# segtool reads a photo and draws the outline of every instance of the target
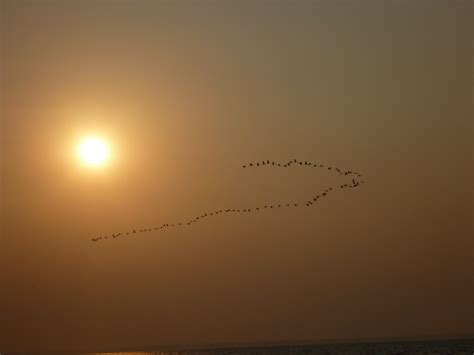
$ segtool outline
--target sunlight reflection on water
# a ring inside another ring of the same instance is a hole
[[[82,355],[208,355],[211,353],[207,351],[160,351],[144,352],[137,351],[139,352],[103,352],[85,353]]]

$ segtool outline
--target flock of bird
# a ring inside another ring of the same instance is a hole
[[[302,203],[295,202],[287,203],[260,205],[262,206],[241,209],[237,208],[219,209],[203,213],[189,220],[175,223],[167,223],[149,228],[135,229],[122,233],[112,233],[112,235],[95,237],[90,240],[97,242],[102,240],[113,239],[129,236],[133,236],[139,233],[151,232],[174,227],[190,226],[205,219],[223,214],[236,213],[254,213],[267,210],[286,208],[294,208],[302,206],[309,207],[316,203],[320,199],[327,196],[334,190],[331,186],[322,192],[313,196]],[[319,163],[312,163],[308,161],[300,161],[294,159],[284,163],[279,163],[274,161],[266,160],[255,162],[251,162],[241,166],[245,169],[269,165],[282,168],[288,168],[293,165],[298,166],[303,166],[326,169],[335,172],[339,175],[348,176],[352,181],[338,186],[339,189],[354,188],[359,186],[365,182],[361,180],[362,174],[358,172],[349,170],[345,170]]]

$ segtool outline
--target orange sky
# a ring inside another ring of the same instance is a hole
[[[472,60],[472,1],[231,1],[26,1],[0,0],[1,12],[1,223],[0,351],[94,349],[177,344],[271,343],[280,341],[438,337],[474,334],[473,281]],[[91,237],[191,218],[203,211],[232,206],[238,208],[303,199],[345,179],[323,170],[241,169],[243,163],[265,159],[284,161],[295,158],[361,171],[368,182],[359,188],[330,195],[313,208],[283,209],[264,214],[226,215],[183,228],[98,243],[90,242]],[[83,168],[74,154],[79,138],[92,133],[107,137],[115,158],[100,171]]]

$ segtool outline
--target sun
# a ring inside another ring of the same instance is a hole
[[[84,164],[92,166],[100,166],[104,165],[107,161],[109,157],[109,150],[108,146],[105,141],[99,138],[95,137],[88,137],[81,142],[79,146],[79,154],[82,161]]]

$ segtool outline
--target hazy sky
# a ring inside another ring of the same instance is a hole
[[[44,1],[0,0],[1,8],[1,225],[0,350],[110,349],[141,345],[240,343],[321,340],[474,335],[473,226],[473,1],[431,1]],[[90,237],[186,219],[217,208],[243,208],[289,200],[304,200],[306,196],[340,184],[344,179],[321,169],[241,169],[245,162],[266,159],[282,161],[295,158],[320,162],[364,173],[366,185],[333,193],[313,207],[215,217],[189,227],[94,243]],[[99,171],[79,165],[74,150],[82,136],[93,133],[108,138],[114,159]]]

